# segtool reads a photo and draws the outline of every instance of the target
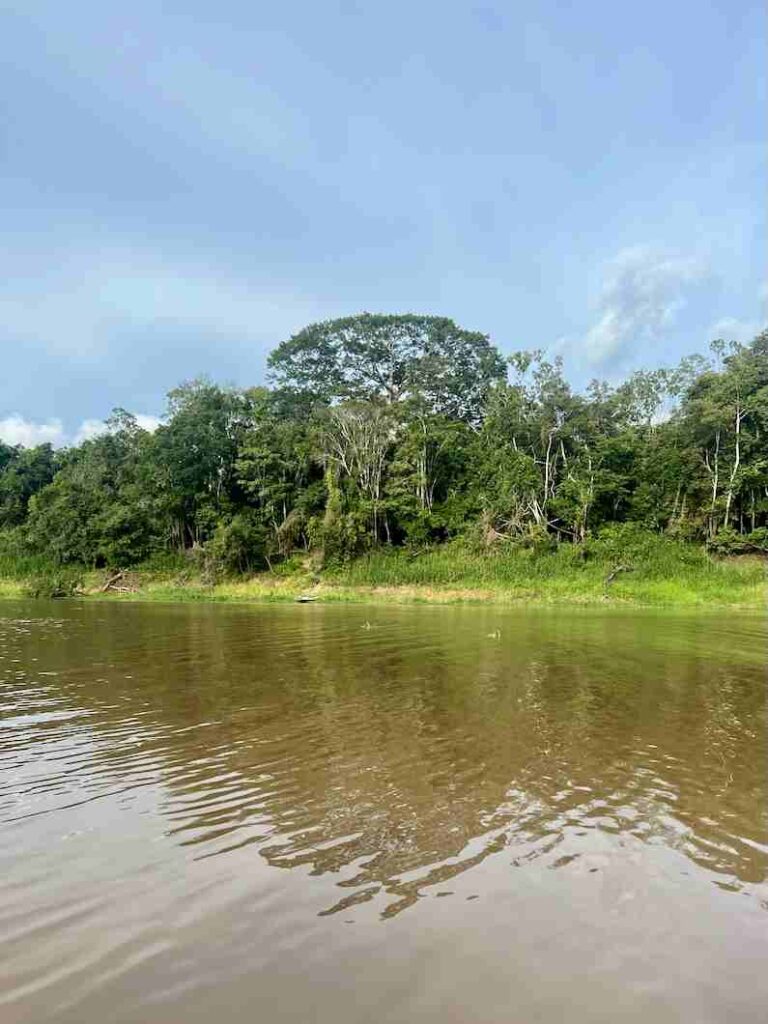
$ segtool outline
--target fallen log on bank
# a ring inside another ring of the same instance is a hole
[[[127,573],[123,570],[118,570],[108,577],[104,583],[99,589],[100,594],[109,592],[118,593],[136,593],[139,589],[139,579],[137,573]]]

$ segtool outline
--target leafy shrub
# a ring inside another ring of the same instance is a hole
[[[267,551],[268,538],[267,531],[256,515],[249,511],[238,513],[230,522],[218,524],[213,537],[202,550],[203,568],[208,575],[216,576],[220,574],[243,573],[263,568],[268,564]]]
[[[306,567],[307,556],[300,554],[294,554],[279,562],[273,562],[272,566],[272,570],[275,575],[279,577],[290,577],[305,571]]]
[[[323,518],[317,517],[310,522],[309,528],[310,540],[313,546],[321,547],[323,554],[323,565],[345,563],[369,549],[371,545],[370,515],[366,509],[359,508],[348,512],[339,513],[332,509],[327,510]]]
[[[754,553],[768,554],[768,528],[762,527],[747,534],[741,534],[731,528],[721,529],[717,535],[708,544],[709,550],[718,555],[730,555]]]
[[[25,595],[32,598],[67,598],[75,596],[79,591],[82,584],[82,576],[79,570],[68,567],[61,567],[56,569],[36,574],[29,579],[25,587]]]
[[[673,577],[689,570],[705,569],[710,561],[703,548],[669,536],[645,529],[637,523],[619,523],[604,526],[597,537],[587,545],[587,555],[610,565],[626,564],[646,577]]]

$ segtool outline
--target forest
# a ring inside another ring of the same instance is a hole
[[[616,385],[594,379],[582,393],[569,386],[560,360],[536,351],[519,351],[505,359],[486,335],[462,329],[449,319],[429,316],[364,314],[308,326],[275,348],[269,358],[269,386],[240,389],[197,378],[170,391],[162,425],[152,433],[141,429],[129,411],[115,409],[101,435],[70,448],[0,446],[0,554],[7,559],[42,559],[59,566],[128,567],[184,556],[218,574],[254,573],[310,556],[319,568],[348,563],[367,553],[387,548],[417,552],[453,541],[490,554],[501,549],[549,550],[568,544],[587,554],[594,538],[629,529],[696,545],[713,554],[768,553],[768,331],[746,344],[716,339],[706,354],[687,357],[674,367],[634,372]]]

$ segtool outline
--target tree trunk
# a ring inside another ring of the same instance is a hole
[[[740,426],[743,418],[743,414],[739,403],[737,405],[734,419],[735,435],[735,453],[734,462],[729,480],[724,520],[724,526],[727,528],[729,524],[734,489],[734,485],[740,462]]]
[[[720,430],[718,429],[715,436],[715,446],[712,463],[710,463],[708,451],[705,455],[705,464],[712,480],[712,491],[708,529],[708,534],[710,539],[714,538],[716,531],[716,506],[719,487],[719,461],[720,439]]]

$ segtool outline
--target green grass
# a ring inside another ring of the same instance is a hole
[[[23,581],[37,575],[55,571],[55,565],[50,558],[44,555],[22,554],[4,547],[0,545],[0,579]]]
[[[135,570],[140,583],[137,593],[99,594],[105,571],[65,570],[66,579],[76,579],[88,599],[165,601],[291,601],[308,592],[319,601],[369,601],[451,603],[464,602],[608,603],[666,606],[702,606],[765,607],[768,596],[767,561],[758,557],[712,558],[702,547],[647,533],[635,527],[613,527],[587,545],[585,558],[580,548],[567,544],[546,551],[502,545],[490,551],[480,551],[458,540],[420,552],[382,548],[342,566],[326,568],[318,577],[297,560],[273,573],[224,579],[211,586],[177,556],[160,557]],[[47,596],[61,586],[62,572],[43,559],[0,552],[0,597]],[[608,576],[619,564],[631,568],[607,582]]]
[[[577,547],[565,544],[551,551],[539,552],[509,547],[487,553],[472,550],[457,542],[414,555],[402,550],[379,550],[333,572],[329,577],[344,587],[459,589],[486,591],[511,599],[553,601],[630,601],[645,604],[731,604],[760,606],[768,592],[765,561],[759,558],[712,559],[702,548],[625,530],[623,535],[590,544],[586,561]],[[610,584],[605,580],[618,565],[627,565],[632,571],[619,573]]]

